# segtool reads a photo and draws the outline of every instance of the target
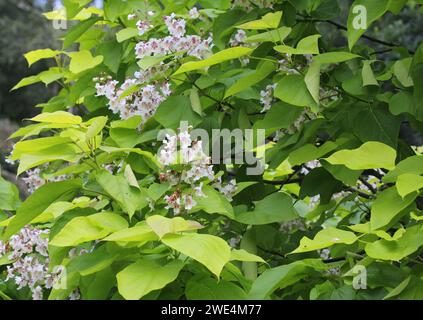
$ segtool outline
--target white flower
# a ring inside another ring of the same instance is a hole
[[[196,196],[199,197],[205,197],[205,195],[202,190],[203,186],[203,182],[202,182],[197,186],[196,186],[193,188]]]
[[[186,31],[185,29],[186,25],[186,21],[183,19],[176,19],[174,14],[173,12],[170,16],[166,16],[163,18],[170,34],[173,36],[179,37],[183,37],[184,36]]]
[[[158,68],[151,68],[143,72],[136,72],[133,79],[126,79],[124,83],[119,87],[117,82],[113,80],[107,82],[103,84],[97,82],[97,96],[105,96],[109,101],[108,105],[110,110],[115,113],[120,115],[123,120],[137,115],[141,116],[143,124],[154,115],[158,106],[171,94],[170,85],[166,82],[159,84],[144,84],[146,83],[159,72],[161,72],[166,69],[160,67]],[[137,85],[141,86],[141,88],[135,92],[124,97],[121,97],[126,90]]]
[[[143,35],[151,29],[153,28],[153,25],[148,21],[143,21],[139,20],[141,21],[137,21],[136,25],[139,32],[140,37],[141,36]]]
[[[194,207],[196,206],[197,202],[193,199],[192,195],[188,194],[184,196],[184,202],[185,210],[189,211],[190,210]]]
[[[238,29],[234,36],[231,38],[229,42],[230,46],[234,47],[239,46],[242,44],[247,36],[245,31],[241,29]]]
[[[129,14],[127,17],[128,20],[133,20],[137,18],[137,15],[135,14]]]
[[[80,294],[79,289],[75,289],[74,292],[73,290],[69,297],[69,300],[80,300],[81,298]]]
[[[270,109],[274,101],[273,94],[274,91],[276,87],[276,84],[271,84],[273,85],[267,85],[264,91],[263,89],[260,93],[261,98],[260,99],[260,103],[262,104],[263,108],[260,112],[264,112]]]
[[[302,167],[300,172],[305,175],[307,175],[311,170],[316,168],[321,167],[321,162],[320,164],[319,160],[313,160],[304,164],[304,166]]]
[[[213,185],[214,189],[215,188],[226,197],[228,201],[232,201],[237,188],[236,180],[234,179],[230,180],[227,184],[223,184],[222,181],[221,177],[219,177]]]
[[[190,10],[189,11],[189,15],[190,19],[198,19],[200,15],[198,9],[195,7],[194,7]]]
[[[173,209],[174,214],[177,215],[190,210],[197,204],[193,197],[194,194],[197,197],[206,197],[202,190],[204,180],[213,181],[215,177],[211,163],[211,159],[203,151],[201,141],[192,140],[188,130],[180,130],[177,135],[166,135],[161,149],[158,154],[158,159],[164,166],[166,171],[160,174],[160,180],[168,182],[172,186],[178,186],[174,192],[170,195],[165,195],[164,199],[167,204],[166,209]],[[183,169],[176,171],[171,168],[166,167],[175,164],[183,165]],[[191,190],[185,191],[180,191],[180,184],[187,184]]]

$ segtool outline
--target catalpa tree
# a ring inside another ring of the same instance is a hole
[[[415,50],[369,36],[366,30],[382,16],[397,14],[407,5],[421,11],[422,1],[358,0],[351,3],[348,21],[340,21],[337,0],[217,1],[202,0],[156,1],[105,1],[103,9],[89,6],[89,0],[66,0],[62,9],[44,14],[57,27],[67,27],[61,50],[42,48],[24,55],[30,65],[49,58],[54,67],[18,82],[14,90],[36,83],[59,83],[62,88],[56,97],[37,106],[42,112],[10,137],[17,142],[8,160],[17,164],[17,174],[24,180],[31,195],[21,203],[16,186],[0,180],[1,237],[0,248],[0,297],[6,299],[423,299],[422,215],[423,161],[420,147],[402,134],[404,127],[418,135],[423,127],[423,45]],[[330,27],[345,40],[334,45],[323,31]]]

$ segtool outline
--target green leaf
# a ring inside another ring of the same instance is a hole
[[[49,137],[45,138],[41,138],[26,141],[22,141],[16,144],[11,157],[12,160],[19,160],[18,175],[29,169],[44,163],[50,162],[56,160],[62,160],[72,162],[79,160],[81,156],[80,151],[76,145],[72,144],[72,139],[65,137]]]
[[[19,191],[17,187],[12,183],[3,179],[0,174],[0,210],[3,210],[14,211],[19,207],[21,202],[19,196]]]
[[[410,194],[423,188],[423,177],[419,175],[413,174],[403,174],[398,177],[396,185],[397,190],[400,196],[404,198],[406,196]]]
[[[275,50],[281,53],[293,54],[294,55],[315,54],[315,55],[319,54],[318,39],[322,36],[318,34],[314,35],[312,35],[302,39],[298,43],[296,48],[294,48],[284,45],[275,46],[274,49]]]
[[[63,78],[63,73],[61,69],[56,67],[53,67],[45,71],[43,71],[37,75],[24,78],[16,85],[10,90],[13,91],[20,88],[40,82],[42,82],[46,85],[48,85],[57,80]]]
[[[193,111],[189,97],[185,96],[171,96],[159,106],[154,117],[156,120],[166,128],[174,129],[179,128],[181,121],[187,121],[191,125],[195,126],[201,122],[200,116]]]
[[[309,67],[309,68],[304,78],[304,81],[311,95],[316,103],[319,104],[320,102],[320,78],[321,64],[315,61],[313,61]]]
[[[159,131],[153,130],[143,133],[139,133],[138,129],[141,125],[141,116],[135,116],[128,119],[115,121],[111,123],[111,128],[109,132],[112,139],[119,147],[124,148],[131,148],[141,143],[149,141],[156,141],[158,132]]]
[[[243,40],[246,43],[269,42],[277,43],[279,42],[283,42],[287,36],[291,33],[292,29],[288,27],[282,27],[278,28],[278,29],[265,32],[250,36]]]
[[[117,20],[120,16],[125,15],[129,13],[133,10],[130,5],[129,1],[120,1],[108,0],[104,2],[104,12],[107,19],[113,22]],[[144,9],[145,11],[145,6]]]
[[[54,67],[42,72],[41,72],[38,76],[40,80],[41,81],[46,85],[48,85],[62,78],[64,74],[60,68],[59,68]]]
[[[266,129],[266,136],[280,129],[288,129],[300,116],[303,111],[302,108],[285,103],[279,101],[272,105],[271,109],[267,111],[265,115],[263,120],[259,120],[254,123],[253,130],[260,129]]]
[[[358,112],[351,123],[353,132],[364,142],[371,141],[378,141],[388,145],[396,149],[398,142],[398,138],[401,124],[398,118],[393,116],[383,107],[368,105]]]
[[[210,186],[204,186],[202,190],[204,197],[194,197],[197,204],[192,210],[194,212],[199,210],[203,210],[208,213],[213,214],[211,213],[216,213],[221,214],[233,219],[234,217],[233,209],[231,205],[227,199],[220,193],[216,190]]]
[[[226,49],[219,52],[204,60],[199,61],[195,61],[184,63],[173,75],[173,76],[191,71],[202,69],[230,60],[236,59],[250,54],[255,49],[244,47],[235,47]]]
[[[63,49],[66,49],[73,45],[75,42],[97,22],[101,19],[98,17],[93,17],[79,23],[71,28],[70,28],[65,37],[63,43]]]
[[[95,138],[103,129],[106,126],[108,118],[104,116],[99,116],[101,117],[96,117],[90,120],[87,124],[89,124],[90,125],[87,130],[86,136],[87,140]]]
[[[32,64],[33,64],[43,59],[53,58],[62,53],[62,51],[55,50],[49,49],[38,49],[40,50],[36,50],[28,52],[29,53],[24,54],[25,59],[27,60],[29,68]]]
[[[117,214],[109,212],[103,212],[88,216],[77,217],[69,221],[53,238],[50,242],[50,245],[61,247],[77,246],[82,243],[104,238],[111,233],[128,227],[128,223],[124,218]]]
[[[236,220],[245,224],[256,225],[260,225],[279,222],[287,222],[298,218],[298,214],[293,206],[293,200],[287,193],[278,192],[270,195],[266,197],[262,200],[255,202],[255,207],[253,211],[240,213],[236,215]]]
[[[305,82],[303,76],[299,75],[287,75],[279,81],[275,90],[274,95],[281,100],[292,105],[303,107],[310,107],[315,106],[315,102],[308,90]]]
[[[388,10],[390,1],[388,0],[374,0],[370,1],[364,0],[355,0],[351,6],[350,9],[347,26],[348,42],[350,50],[352,49],[355,44],[359,39],[364,32],[369,28],[371,24],[385,14]],[[358,12],[353,12],[358,9],[365,9]],[[353,22],[358,22],[358,25],[357,25]],[[362,12],[362,15],[358,14]]]
[[[159,239],[156,234],[151,228],[151,227],[144,223],[142,223],[134,227],[127,229],[120,230],[114,233],[103,239],[103,241],[126,242],[138,242],[142,243],[151,241],[155,241]]]
[[[411,275],[404,280],[396,287],[386,295],[383,299],[384,300],[385,300],[389,299],[398,295],[405,290],[409,283],[411,279]]]
[[[415,102],[414,98],[412,94],[407,92],[402,91],[393,95],[389,100],[389,111],[394,115],[399,115],[403,113],[408,113],[412,115],[417,115],[418,108]]]
[[[382,260],[399,261],[410,255],[419,249],[423,244],[423,226],[419,225],[415,225],[406,229],[404,235],[397,240],[393,241],[389,241],[382,239],[366,245],[365,250],[368,256],[377,259]]]
[[[300,199],[306,198],[307,196],[312,197],[320,194],[320,204],[326,204],[330,202],[333,194],[342,191],[342,183],[333,177],[328,171],[323,168],[319,167],[314,169],[305,176],[301,184],[300,194],[299,195]]]
[[[128,214],[131,219],[135,212],[143,208],[148,205],[147,197],[147,193],[142,189],[138,189],[130,186],[127,180],[122,176],[115,176],[105,170],[103,170],[96,175],[96,180],[101,186],[119,205]]]
[[[304,80],[309,91],[313,98],[316,103],[319,103],[320,97],[320,73],[322,65],[339,63],[343,62],[359,57],[358,55],[347,52],[327,52],[314,57],[312,62],[305,76]]]
[[[172,57],[176,55],[186,53],[183,51],[181,52],[177,52],[170,54],[166,55],[162,55],[146,56],[137,62],[137,64],[142,70],[146,70],[162,62],[167,59]]]
[[[257,30],[266,29],[274,29],[278,27],[281,19],[282,17],[282,11],[278,11],[280,12],[274,12],[268,13],[261,18],[261,19],[248,22],[237,26],[237,28],[244,29],[259,29]]]
[[[326,52],[314,57],[313,61],[322,65],[325,64],[335,64],[351,60],[356,58],[360,58],[362,56],[348,52]]]
[[[52,203],[59,201],[66,201],[72,199],[77,194],[81,187],[81,180],[68,180],[66,181],[45,184],[38,189],[30,196],[26,200],[19,208],[16,214],[12,219],[4,234],[4,238],[8,238],[19,231],[20,229],[33,220],[39,215],[43,213]]]
[[[96,54],[100,56],[103,56],[104,59],[103,64],[109,68],[113,73],[117,73],[119,69],[121,63],[122,57],[122,45],[113,40],[109,41],[103,42],[97,47]]]
[[[296,283],[307,276],[315,270],[320,271],[325,270],[326,267],[320,260],[306,259],[304,260],[298,261],[267,270],[260,275],[254,282],[248,295],[248,300],[261,300],[268,299],[271,294],[276,290],[285,288]]]
[[[391,170],[395,168],[396,150],[382,143],[370,141],[365,143],[357,149],[351,150],[342,150],[335,153],[325,160],[334,165],[341,164],[353,170],[362,170],[376,168],[385,168]]]
[[[202,264],[218,277],[226,263],[229,262],[231,255],[231,251],[229,245],[222,239],[215,236],[204,234],[194,234],[168,234],[162,238],[162,242],[166,245],[201,263]]]
[[[172,218],[173,219],[168,218],[158,215],[147,217],[146,222],[150,227],[157,235],[160,238],[168,234],[200,229],[204,227],[199,223],[195,221],[186,220],[180,217]]]
[[[77,125],[82,123],[82,118],[78,116],[76,116],[68,112],[62,111],[55,111],[57,112],[50,113],[46,112],[38,115],[28,120],[30,120],[36,122],[46,123],[63,124],[73,124]]]
[[[91,2],[89,1],[91,0],[63,0],[63,4],[66,10],[66,18],[69,20],[74,18],[84,7],[86,5]]]
[[[395,169],[387,173],[383,178],[383,182],[388,183],[395,182],[399,176],[406,173],[419,175],[423,174],[423,156],[419,155],[415,155],[407,158],[401,161],[395,168]]]
[[[124,41],[132,38],[138,36],[139,31],[138,30],[137,28],[130,28],[132,27],[123,29],[116,33],[116,37],[118,42],[120,43]]]
[[[241,261],[248,262],[259,262],[266,263],[264,259],[256,255],[250,253],[242,249],[240,250],[235,250],[235,249],[231,251],[231,260]]]
[[[407,58],[395,62],[394,66],[393,67],[394,74],[400,83],[405,87],[411,87],[414,85],[413,80],[411,76],[411,69],[412,58]]]
[[[245,77],[239,79],[230,87],[226,90],[224,98],[225,99],[238,93],[249,88],[255,84],[258,83],[264,79],[276,69],[275,63],[269,62],[266,61],[258,67],[256,71],[249,75]]]
[[[188,300],[246,300],[247,296],[244,290],[235,284],[231,282],[209,278],[203,279],[197,279],[195,276],[186,283],[185,295]]]
[[[39,77],[39,75],[34,75],[36,76],[32,76],[26,77],[19,81],[11,90],[12,91],[16,90],[23,87],[37,83],[41,81]]]
[[[363,79],[363,86],[371,86],[373,85],[378,86],[379,84],[375,77],[375,76],[371,67],[371,65],[373,61],[369,60],[365,60],[367,61],[363,61],[362,77]]]
[[[64,137],[55,136],[53,137],[49,137],[41,138],[25,141],[21,141],[16,144],[13,150],[12,157],[13,160],[18,159],[27,153],[32,151],[36,149],[40,150],[49,148],[54,146],[66,144],[72,141],[70,138]]]
[[[72,58],[71,59],[69,67],[70,71],[75,74],[78,74],[84,71],[91,69],[95,67],[103,62],[103,56],[99,56],[93,57],[90,51],[86,50],[82,50],[82,51],[71,53],[68,55]]]
[[[318,147],[312,144],[306,144],[290,153],[288,160],[291,166],[300,165],[308,162],[312,160],[318,159],[324,156],[330,152],[337,148],[337,144],[331,141],[327,141],[322,145]]]
[[[381,228],[389,224],[399,214],[413,202],[417,196],[417,193],[410,194],[403,199],[397,192],[396,188],[389,188],[378,194],[376,201],[372,205],[370,222],[372,230],[376,230]]]
[[[196,87],[192,87],[190,91],[190,100],[192,108],[192,110],[198,114],[198,115],[203,116],[204,114],[202,108],[201,102],[198,89]]]
[[[358,239],[353,232],[338,229],[331,227],[327,227],[329,228],[324,229],[317,233],[313,240],[306,237],[303,237],[300,242],[300,245],[290,254],[307,252],[327,248],[336,244],[353,244]]]
[[[171,282],[175,281],[184,265],[183,262],[176,260],[171,262],[164,266],[162,266],[150,260],[144,259],[136,262],[128,266],[117,274],[118,289],[120,294],[127,300],[138,300],[152,291],[161,289]]]

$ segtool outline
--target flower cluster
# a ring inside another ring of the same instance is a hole
[[[296,220],[289,221],[281,224],[280,227],[280,231],[287,233],[290,233],[297,230],[305,231],[307,227],[302,219],[294,219]]]
[[[311,160],[303,165],[301,169],[301,173],[304,175],[307,175],[311,170],[316,168],[321,167],[321,164],[319,160]]]
[[[145,34],[147,32],[154,27],[148,20],[138,20],[136,24],[138,30],[138,34],[141,36]]]
[[[150,69],[142,73],[138,71],[135,75],[136,79],[128,79],[120,86],[118,86],[119,83],[115,80],[108,80],[104,82],[105,78],[93,79],[100,81],[96,84],[97,96],[104,96],[109,100],[108,105],[110,110],[112,110],[115,114],[119,114],[122,119],[126,119],[137,115],[141,116],[143,123],[155,114],[157,107],[171,94],[169,82],[149,84],[134,92],[123,97],[122,94],[128,89],[134,86],[140,86],[150,78],[154,73],[160,72],[156,69],[154,70]]]
[[[257,46],[257,43],[246,43],[245,40],[247,37],[247,35],[245,31],[241,29],[238,29],[234,35],[233,35],[229,41],[229,45],[232,47],[242,46],[247,47],[253,47]],[[250,59],[246,56],[244,56],[240,58],[241,63],[243,66],[247,65],[250,61]]]
[[[193,197],[195,196],[200,197],[204,196],[202,189],[204,181],[214,181],[214,175],[213,168],[210,157],[204,154],[201,141],[191,139],[189,132],[180,130],[179,134],[175,135],[166,135],[162,148],[159,153],[159,161],[165,166],[166,171],[160,175],[160,180],[169,182],[171,186],[175,186],[176,190],[170,195],[166,195],[164,199],[167,204],[167,209],[173,209],[175,216],[182,212],[191,210],[197,204]],[[183,170],[177,171],[171,167],[175,165],[183,165]]]
[[[162,55],[166,55],[174,53],[186,52],[187,56],[192,56],[203,59],[211,55],[212,42],[212,38],[210,37],[204,40],[200,37],[195,35],[185,35],[186,31],[186,21],[183,19],[176,19],[174,12],[169,16],[165,16],[164,21],[170,35],[163,38],[155,39],[157,38],[152,38],[147,41],[142,41],[137,44],[135,48],[136,55],[139,60],[147,56]]]
[[[175,13],[173,13],[169,16],[164,16],[163,19],[168,29],[169,33],[173,36],[178,37],[182,37],[185,35],[186,29],[186,21],[183,19],[176,19],[175,17]]]
[[[31,194],[37,190],[37,189],[43,185],[48,182],[54,182],[63,181],[69,178],[68,177],[67,175],[58,176],[53,178],[46,179],[42,177],[42,172],[40,168],[35,168],[27,171],[25,173],[26,176],[22,178],[22,179],[26,185],[29,193]]]
[[[244,43],[244,39],[245,40],[247,36],[245,31],[241,29],[238,29],[234,36],[230,39],[229,43],[231,47],[234,47],[239,46]]]
[[[283,59],[279,60],[279,66],[278,70],[285,73],[286,74],[290,75],[295,74],[299,74],[299,71],[295,68],[294,68],[290,54],[285,54]],[[298,69],[301,69],[301,66],[297,66]]]
[[[200,37],[196,35],[189,35],[185,36],[168,36],[158,39],[152,38],[147,41],[143,41],[138,43],[135,48],[137,58],[142,59],[147,56],[164,55],[175,53],[180,53],[185,52],[189,56],[197,57],[199,59],[203,59],[211,55],[212,42],[212,38],[210,37],[204,40]]]
[[[213,187],[219,191],[219,192],[225,196],[228,201],[232,201],[237,188],[236,180],[234,179],[230,180],[227,184],[222,183],[222,181],[221,177],[218,177],[213,185]]]
[[[168,68],[163,62],[155,66],[134,73],[134,78],[128,78],[122,84],[108,76],[101,76],[93,79],[96,83],[97,96],[105,96],[108,100],[108,108],[118,115],[124,120],[137,115],[141,116],[143,123],[155,114],[157,108],[171,93],[169,82],[165,81],[160,82],[155,80],[160,77],[163,78]],[[180,56],[184,51],[188,55],[202,59],[211,55],[212,41],[211,37],[205,40],[198,36],[194,35],[185,35],[186,31],[186,21],[183,19],[177,19],[174,13],[169,16],[165,16],[164,21],[170,35],[160,39],[152,38],[146,41],[140,41],[135,48],[136,57],[139,59],[150,56],[160,55],[162,56],[177,52]],[[137,27],[141,36],[153,27],[148,20],[141,20],[137,22]],[[195,16],[195,11],[190,10],[191,14]],[[134,92],[129,92],[131,88],[135,88]],[[129,18],[135,18],[131,14]]]
[[[232,180],[227,183],[222,182],[222,178],[215,176],[211,162],[211,158],[204,153],[201,140],[192,140],[188,130],[179,130],[179,133],[175,135],[166,135],[161,149],[158,154],[158,160],[164,165],[165,171],[159,175],[162,182],[168,182],[174,189],[171,195],[165,195],[164,199],[167,204],[166,209],[173,209],[174,214],[177,215],[190,210],[197,204],[193,197],[206,197],[202,190],[204,185],[209,183],[230,201],[231,201],[237,189],[236,180]],[[149,205],[154,208],[154,203]]]
[[[12,236],[7,243],[0,242],[0,257],[7,256],[13,263],[7,267],[7,276],[6,281],[13,280],[20,289],[27,287],[31,290],[33,300],[41,300],[43,297],[43,288],[50,289],[61,277],[63,270],[62,268],[56,268],[53,272],[49,272],[48,242],[47,236],[50,230],[42,230],[30,227],[25,227],[17,234]]]
[[[271,84],[273,85],[267,85],[265,89],[260,92],[260,103],[261,103],[263,107],[261,111],[262,113],[268,111],[271,107],[274,102],[274,99],[273,94],[276,87],[276,84]]]
[[[198,19],[200,16],[200,14],[197,8],[196,7],[192,7],[194,8],[190,9],[188,14],[189,14],[190,19]]]
[[[288,128],[279,130],[275,133],[275,137],[273,139],[274,141],[278,141],[279,139],[285,135],[291,135],[299,131],[300,131],[304,124],[312,119],[314,119],[317,117],[316,114],[307,108],[304,109],[304,110],[299,116]]]

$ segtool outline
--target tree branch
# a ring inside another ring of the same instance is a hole
[[[306,19],[297,19],[297,21],[302,22],[318,22],[327,23],[336,27],[341,30],[347,31],[348,29],[347,27],[335,21],[331,20],[317,19],[309,18],[306,16],[299,15]],[[399,47],[402,45],[383,40],[370,36],[363,34],[361,37],[366,39],[372,42],[380,44],[385,46],[392,47]],[[415,54],[415,51],[408,49],[407,49],[410,54]]]

